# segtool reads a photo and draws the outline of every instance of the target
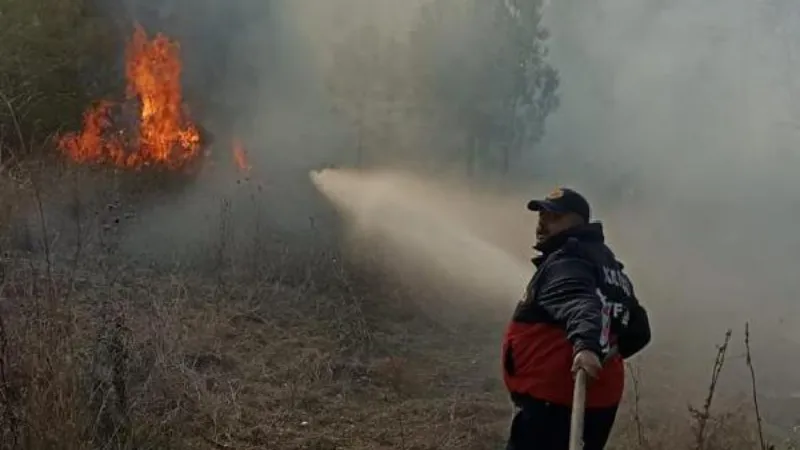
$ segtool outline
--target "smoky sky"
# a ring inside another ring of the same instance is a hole
[[[671,227],[685,238],[713,242],[712,250],[725,251],[726,258],[736,248],[752,262],[766,253],[777,257],[781,267],[796,262],[800,244],[790,225],[800,214],[796,172],[800,158],[797,144],[800,137],[800,110],[797,106],[797,60],[794,46],[798,34],[797,7],[782,2],[673,2],[616,0],[579,6],[555,1],[548,6],[546,18],[553,35],[551,56],[562,76],[562,109],[551,118],[543,149],[548,167],[574,179],[625,183],[653,208],[666,213]]]
[[[795,230],[800,214],[800,121],[797,42],[800,37],[800,6],[786,1],[703,1],[614,0],[601,2],[549,2],[544,19],[552,34],[550,58],[561,73],[561,109],[549,119],[545,140],[521,168],[551,181],[582,186],[597,204],[598,219],[606,221],[611,243],[642,285],[643,296],[656,312],[656,339],[685,340],[683,350],[711,347],[727,326],[740,331],[745,320],[755,323],[763,346],[756,358],[770,368],[784,351],[796,351],[800,285],[796,275],[800,259],[800,239]],[[795,386],[796,370],[765,370],[768,387]],[[695,322],[699,333],[688,331]]]
[[[615,0],[610,2],[576,5],[557,2],[549,4],[545,17],[554,37],[550,43],[552,59],[561,72],[563,108],[550,122],[549,143],[559,166],[574,158],[597,168],[601,174],[633,174],[649,186],[681,196],[703,189],[697,198],[706,199],[749,192],[754,186],[761,192],[785,191],[793,182],[792,164],[797,164],[797,153],[792,146],[797,138],[798,110],[791,98],[798,85],[792,75],[797,67],[794,44],[798,36],[797,7],[787,3],[734,1],[676,2]]]

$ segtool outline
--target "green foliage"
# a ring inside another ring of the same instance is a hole
[[[101,79],[90,76],[112,58],[116,58],[120,51],[106,19],[92,14],[88,0],[0,0],[0,145],[4,149],[2,157],[5,164],[10,148],[16,156],[45,141],[62,127],[78,125],[84,108],[92,96],[104,91]]]

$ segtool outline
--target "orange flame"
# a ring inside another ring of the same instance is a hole
[[[126,135],[125,130],[113,130],[113,122],[110,114],[113,103],[103,100],[84,114],[83,129],[80,133],[68,133],[58,140],[58,148],[74,161],[84,163],[106,163],[129,168],[158,165],[173,169],[181,168],[200,155],[200,135],[196,126],[189,121],[182,100],[182,91],[180,80],[182,65],[179,55],[179,45],[158,33],[151,42],[142,28],[136,25],[133,37],[126,50],[127,100],[138,100],[138,132],[131,137]]]
[[[245,150],[241,142],[236,138],[233,143],[233,153],[234,161],[237,167],[240,171],[245,173],[249,173],[252,167],[248,161]]]

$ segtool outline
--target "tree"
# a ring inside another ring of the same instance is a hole
[[[517,3],[512,0],[433,0],[423,10],[410,38],[411,58],[420,84],[424,89],[420,96],[429,98],[445,109],[465,136],[467,170],[471,175],[478,168],[498,167],[506,173],[514,159],[525,148],[535,144],[543,137],[545,118],[558,107],[557,87],[559,82],[556,70],[547,63],[545,42],[548,34],[541,24],[541,0],[529,0]]]
[[[344,40],[335,46],[326,73],[327,88],[333,99],[335,111],[345,116],[352,126],[356,133],[355,154],[356,165],[362,166],[365,162],[365,148],[378,148],[380,137],[386,134],[386,130],[392,120],[391,116],[398,102],[404,97],[403,93],[406,88],[402,74],[402,51],[394,40],[382,35],[376,27],[368,25],[354,31]],[[372,154],[373,158],[379,155]]]
[[[83,109],[93,95],[100,95],[112,87],[102,76],[117,55],[116,40],[107,18],[97,14],[88,0],[67,0],[56,2],[41,0],[6,0],[0,4],[0,168],[11,162],[8,158],[25,158],[23,151],[37,149],[62,127],[80,123]]]

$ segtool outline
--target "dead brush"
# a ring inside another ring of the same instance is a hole
[[[758,404],[758,396],[755,370],[750,349],[750,337],[749,324],[745,324],[745,358],[750,376],[752,408],[737,403],[718,412],[714,412],[713,406],[719,390],[721,375],[728,361],[728,354],[733,330],[727,330],[723,343],[718,346],[704,402],[699,408],[689,406],[690,420],[687,425],[684,418],[657,407],[653,410],[652,400],[644,397],[642,388],[643,374],[640,367],[628,364],[628,372],[632,381],[629,393],[632,397],[624,406],[629,412],[630,419],[617,425],[620,433],[608,446],[612,449],[630,449],[634,448],[646,450],[685,448],[712,450],[750,450],[757,448],[763,450],[792,449],[790,439],[781,448],[769,443],[770,439],[762,425],[761,408]],[[641,406],[650,406],[646,412]]]
[[[75,277],[86,269],[81,263],[81,251],[76,250],[70,265],[54,258],[52,234],[46,219],[45,196],[42,186],[34,185],[34,201],[37,207],[44,252],[41,262],[32,256],[10,255],[10,262],[15,269],[3,285],[0,315],[3,320],[0,355],[0,395],[3,399],[2,448],[27,449],[139,448],[138,442],[166,442],[151,429],[166,431],[163,425],[171,423],[164,414],[158,414],[156,420],[142,420],[142,415],[135,414],[145,404],[159,402],[155,392],[133,384],[137,397],[130,396],[132,347],[128,314],[132,300],[107,287],[120,271],[109,261],[100,278],[107,286],[83,285],[77,296]],[[77,239],[82,246],[87,242]],[[82,211],[79,217],[88,216]],[[152,409],[144,417],[151,416]]]
[[[2,311],[0,308],[0,403],[2,406],[2,426],[0,426],[0,442],[7,443],[2,446],[9,448],[16,448],[20,443],[21,432],[19,419],[17,413],[19,394],[11,383],[10,379],[9,340]]]
[[[203,273],[154,272],[133,276],[111,259],[98,280],[73,292],[64,288],[72,274],[55,257],[49,275],[44,261],[13,260],[7,277],[25,308],[11,308],[13,315],[6,314],[7,297],[0,306],[0,397],[4,402],[3,447],[21,449],[285,448],[374,448],[382,446],[407,449],[496,448],[505,431],[504,396],[479,386],[484,374],[474,366],[454,368],[451,360],[464,359],[462,345],[443,346],[442,342],[459,340],[475,329],[447,334],[418,317],[411,298],[383,284],[377,271],[361,271],[337,251],[288,247],[277,253],[265,251],[262,258],[275,258],[252,272],[230,267],[239,261],[228,259],[219,268],[228,272],[223,290]],[[727,335],[714,366],[710,391],[704,405],[693,414],[696,436],[693,448],[737,450],[747,448],[749,426],[744,415],[712,414],[712,404],[731,335]],[[626,448],[659,448],[661,430],[649,426],[660,417],[638,410],[641,378],[637,370],[633,375],[635,396],[634,438]],[[293,274],[278,273],[277,262],[292,262]],[[409,327],[398,332],[400,316],[408,320]],[[751,370],[754,388],[753,399],[757,403],[755,370]],[[231,245],[225,251],[226,257],[240,252]],[[476,358],[494,358],[494,348]]]
[[[218,232],[215,253],[215,260],[213,273],[217,274],[216,281],[221,294],[225,293],[226,287],[226,280],[233,267],[232,253],[235,249],[233,239],[234,233],[231,201],[228,199],[223,199],[220,204],[219,220],[217,232]]]
[[[11,439],[2,441],[6,448],[41,449],[55,448],[74,449],[81,448],[82,437],[90,420],[85,407],[82,386],[82,367],[86,356],[77,350],[80,338],[77,334],[65,335],[62,331],[70,326],[63,322],[65,315],[51,315],[49,309],[42,309],[42,316],[30,315],[24,308],[4,318],[5,347],[3,357],[5,376],[3,394],[10,400],[6,407],[14,410],[5,414],[11,421],[5,429]]]
[[[746,363],[750,374],[751,382],[751,392],[753,401],[754,413],[757,427],[758,439],[761,450],[774,450],[774,445],[768,444],[764,435],[762,419],[758,398],[757,383],[754,365],[752,359],[750,344],[750,332],[749,321],[745,325],[745,336],[744,340],[746,353]]]
[[[640,409],[641,403],[641,390],[640,386],[641,382],[641,373],[639,365],[630,364],[626,364],[631,378],[634,398],[633,399],[633,420],[636,432],[636,440],[640,449],[646,449],[650,448],[650,443],[648,439],[643,420],[642,413]]]
[[[711,407],[719,378],[725,363],[725,359],[732,332],[732,330],[727,330],[723,344],[719,346],[713,367],[707,396],[700,410],[689,405],[689,411],[694,422],[695,450],[706,450],[707,429],[712,418],[711,411]]]
[[[114,305],[107,303],[103,306],[100,329],[94,345],[94,354],[92,358],[90,407],[96,418],[89,434],[94,445],[109,445],[119,448],[127,441],[130,435],[131,420],[129,416],[128,375],[130,331],[126,324],[125,313]]]

